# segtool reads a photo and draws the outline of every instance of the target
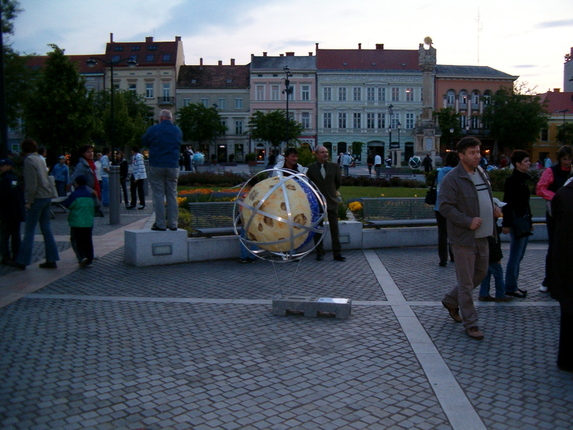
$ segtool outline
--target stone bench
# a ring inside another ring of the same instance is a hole
[[[233,212],[235,204],[234,202],[190,202],[188,205],[191,217],[191,227],[198,232],[192,236],[204,236],[208,237],[234,234],[234,226],[233,228],[234,214]]]

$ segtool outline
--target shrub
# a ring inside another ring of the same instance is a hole
[[[226,172],[222,174],[211,172],[194,172],[190,173],[184,173],[179,176],[178,184],[184,186],[201,186],[224,187],[229,187],[236,186],[245,182],[248,178],[244,175],[234,173]]]

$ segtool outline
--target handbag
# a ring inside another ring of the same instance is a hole
[[[516,238],[519,239],[532,235],[531,228],[532,223],[531,222],[531,214],[528,213],[520,217],[514,217],[513,222],[513,231]]]
[[[427,191],[425,199],[425,203],[429,205],[435,205],[437,200],[437,191],[435,186],[436,182],[437,171],[435,176],[434,174],[434,177],[430,190]]]

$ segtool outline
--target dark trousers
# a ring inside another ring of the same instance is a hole
[[[92,263],[94,254],[93,247],[92,233],[93,227],[71,227],[71,236],[70,241],[73,249],[79,262],[81,262],[85,257],[88,261],[88,263]]]
[[[552,246],[554,234],[556,226],[555,223],[555,219],[546,212],[546,226],[548,238],[548,246],[545,263],[545,276],[542,285],[550,288],[550,257],[552,253]]]
[[[341,247],[339,235],[338,218],[338,212],[336,208],[334,209],[327,209],[327,215],[332,243],[332,251],[335,256],[341,254]],[[321,234],[314,234],[314,241],[316,245],[316,254],[323,254],[325,253],[322,240],[319,244],[318,242],[322,236]],[[324,224],[321,222],[321,226]]]
[[[127,188],[126,177],[120,177],[120,182],[122,190],[122,191],[120,194],[120,204],[121,202],[122,197],[123,195],[123,200],[126,205],[130,204],[129,203]]]
[[[438,211],[434,211],[437,223],[438,231],[438,251],[440,262],[446,262],[448,259],[448,254],[451,261],[454,261],[453,254],[450,247],[448,246],[447,231],[447,221],[445,217]]]
[[[145,206],[144,184],[144,180],[138,180],[136,184],[132,175],[130,184],[131,198],[131,206],[136,206],[137,202],[137,194],[139,197],[140,205]]]
[[[20,249],[21,241],[20,227],[21,223],[18,221],[0,221],[0,258],[4,261],[11,260],[15,260]]]
[[[558,366],[564,370],[573,371],[573,305],[560,302],[561,310],[560,332],[558,358],[557,362]]]

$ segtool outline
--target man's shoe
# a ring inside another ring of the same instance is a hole
[[[145,205],[140,205],[138,208],[138,210],[142,210],[145,209]]]
[[[126,209],[131,210],[129,209],[134,209],[135,207],[135,205],[130,205],[126,206]]]
[[[540,285],[539,291],[542,292],[548,292],[548,287],[544,285],[542,285],[541,287]]]
[[[444,267],[447,265],[447,261],[443,260],[439,262],[439,266]]]
[[[528,292],[521,290],[518,289],[518,290],[510,292],[507,292],[506,290],[506,296],[510,296],[518,298],[526,298]]]
[[[172,231],[177,231],[178,229],[178,227],[170,227],[169,229]]]
[[[477,326],[473,327],[471,327],[466,330],[467,335],[472,338],[476,340],[482,340],[484,337],[483,333],[481,332]]]
[[[499,298],[495,298],[495,301],[498,302],[508,302],[512,300],[512,297],[510,296],[506,296]]]
[[[483,301],[488,302],[497,301],[494,298],[488,295],[489,296],[481,296],[479,297],[479,301]]]
[[[462,322],[462,319],[459,313],[459,309],[457,308],[452,307],[446,304],[442,301],[443,306],[448,310],[450,317],[456,321],[457,322]]]
[[[39,264],[40,269],[41,268],[48,269],[56,269],[57,267],[57,263],[55,262],[46,262],[44,263]]]
[[[160,228],[154,223],[152,227],[151,226],[151,230],[158,231],[166,231],[166,229],[164,228]]]
[[[316,257],[317,262],[318,261],[322,261],[324,258],[324,253],[318,253]]]
[[[7,260],[6,259],[5,264],[11,267],[13,267],[20,270],[25,270],[26,268],[26,266],[15,261],[11,260]]]
[[[337,261],[341,261],[343,262],[347,259],[341,255],[336,255],[332,258]]]

